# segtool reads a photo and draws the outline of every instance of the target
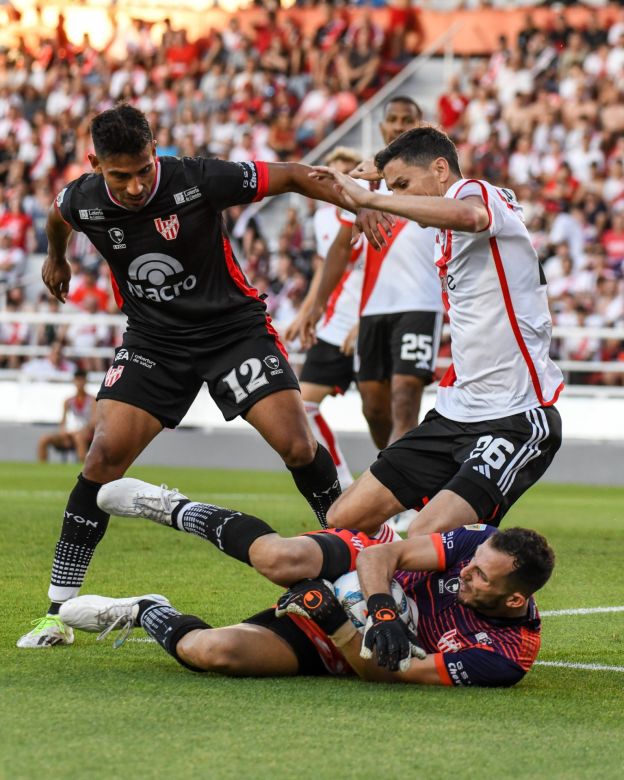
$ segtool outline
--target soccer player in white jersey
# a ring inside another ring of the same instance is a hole
[[[350,207],[378,209],[437,228],[435,251],[432,258],[442,283],[442,295],[450,321],[453,362],[440,383],[435,406],[421,424],[380,453],[378,460],[332,505],[328,518],[331,525],[369,531],[404,507],[423,506],[410,528],[409,534],[444,530],[482,520],[497,526],[508,509],[547,469],[561,443],[561,421],[554,404],[563,387],[562,374],[550,358],[551,324],[544,276],[513,193],[483,181],[463,179],[454,144],[444,133],[430,126],[409,130],[375,156],[375,164],[393,195],[365,190],[349,176],[318,168],[315,176],[333,178],[337,189],[351,200]],[[383,572],[379,583],[372,583],[372,590],[384,589]]]
[[[363,240],[354,247],[346,246],[347,266],[329,300],[325,314],[316,331],[316,341],[309,349],[299,378],[303,402],[310,426],[318,441],[323,443],[334,461],[342,489],[346,489],[354,481],[337,439],[322,413],[320,405],[326,397],[345,393],[355,378],[353,352],[358,329],[359,309],[363,277],[362,256]],[[286,341],[294,341],[299,335],[301,322],[305,319],[315,300],[326,255],[344,221],[339,210],[334,205],[321,203],[314,215],[316,254],[321,261],[317,267],[308,293],[297,316],[284,332]],[[362,156],[354,149],[339,145],[324,160],[328,167],[346,173],[362,162]],[[302,342],[304,349],[310,345]]]
[[[367,242],[365,259],[363,289],[360,304],[360,326],[357,344],[358,384],[362,398],[362,409],[376,447],[382,449],[418,424],[423,388],[432,381],[442,326],[442,306],[437,275],[431,261],[436,232],[404,218],[398,218],[389,234],[381,228],[377,230],[378,241]],[[351,238],[351,227],[356,220],[354,215],[345,211],[340,217],[346,224],[339,232],[327,258],[315,305],[301,333],[304,342],[327,307],[329,298],[346,266]],[[422,113],[417,103],[408,97],[395,96],[386,103],[380,129],[384,142],[388,144],[410,129],[421,125]],[[376,224],[376,213],[361,209],[357,216],[358,225],[367,220]],[[367,170],[364,162],[357,170]],[[388,191],[382,181],[383,192]]]

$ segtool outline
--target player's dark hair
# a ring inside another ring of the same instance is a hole
[[[423,116],[423,112],[418,103],[409,96],[402,95],[398,95],[388,99],[384,104],[383,109],[384,117],[392,104],[399,103],[412,106],[417,114],[419,120],[421,120]]]
[[[513,590],[517,590],[528,596],[543,587],[550,577],[554,567],[555,555],[544,536],[535,531],[523,528],[513,527],[498,532],[490,538],[490,543],[493,548],[508,555],[513,558],[513,570],[508,576],[509,583]]]
[[[90,129],[96,155],[103,158],[118,154],[127,154],[131,155],[140,154],[153,139],[153,135],[145,114],[127,103],[121,103],[116,106],[99,114],[92,120]]]
[[[442,157],[448,162],[450,170],[456,175],[461,176],[456,146],[447,135],[433,127],[420,127],[406,131],[375,155],[374,162],[380,173],[390,161],[397,158],[406,163],[422,167],[426,167],[437,158]]]

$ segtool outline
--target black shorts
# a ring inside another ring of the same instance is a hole
[[[359,381],[380,381],[389,380],[395,374],[409,375],[423,378],[427,384],[432,381],[442,330],[443,314],[434,312],[411,311],[399,313],[365,316],[361,318],[357,344],[358,367],[357,374]]]
[[[313,643],[303,631],[287,616],[280,618],[275,617],[275,607],[260,612],[244,620],[243,623],[261,626],[270,630],[285,641],[292,649],[297,658],[299,666],[298,673],[302,675],[317,676],[330,674],[329,673]]]
[[[307,354],[300,376],[300,381],[317,385],[328,386],[333,389],[334,394],[344,393],[355,379],[354,364],[353,356],[348,356],[342,353],[339,347],[319,339],[315,345],[311,347]]]
[[[561,420],[557,410],[553,406],[536,408],[507,417],[472,423],[457,422],[444,417],[434,410],[430,411],[419,426],[379,453],[378,459],[371,467],[372,474],[391,491],[404,507],[420,509],[440,490],[449,489],[464,498],[476,511],[479,519],[496,526],[515,501],[544,474],[561,444]]]
[[[299,389],[298,381],[277,338],[268,331],[265,325],[255,323],[238,332],[233,332],[228,344],[192,343],[182,346],[164,341],[159,342],[133,332],[125,332],[121,348],[117,348],[113,365],[109,368],[97,398],[121,401],[145,410],[155,417],[166,427],[176,427],[188,411],[203,383],[207,383],[210,394],[226,420],[245,415],[256,402],[269,395],[285,389]]]

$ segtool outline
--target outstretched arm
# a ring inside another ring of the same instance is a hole
[[[321,181],[333,180],[335,188],[342,198],[348,202],[350,211],[356,208],[377,209],[418,222],[422,226],[466,232],[480,232],[488,228],[490,221],[490,216],[484,202],[478,196],[470,196],[461,200],[456,200],[439,196],[391,195],[366,190],[359,186],[355,180],[349,176],[323,167],[315,167],[311,175]]]
[[[419,571],[435,571],[440,569],[440,556],[433,537],[428,535],[418,535],[403,541],[399,541],[388,544],[372,546],[361,551],[357,558],[357,572],[363,592],[366,597],[379,593],[390,593],[390,584],[396,570]]]
[[[313,178],[309,175],[315,170],[310,166],[297,163],[268,163],[268,184],[267,195],[271,196],[292,192],[298,193],[314,199],[326,201],[342,208],[350,210],[347,199],[337,191],[330,179]]]

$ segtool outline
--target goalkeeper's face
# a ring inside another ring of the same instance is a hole
[[[459,603],[477,610],[485,614],[504,617],[512,610],[516,610],[526,604],[526,598],[515,591],[510,590],[509,574],[513,572],[513,559],[510,555],[495,549],[486,540],[477,550],[473,558],[459,573],[459,589],[457,595]]]

